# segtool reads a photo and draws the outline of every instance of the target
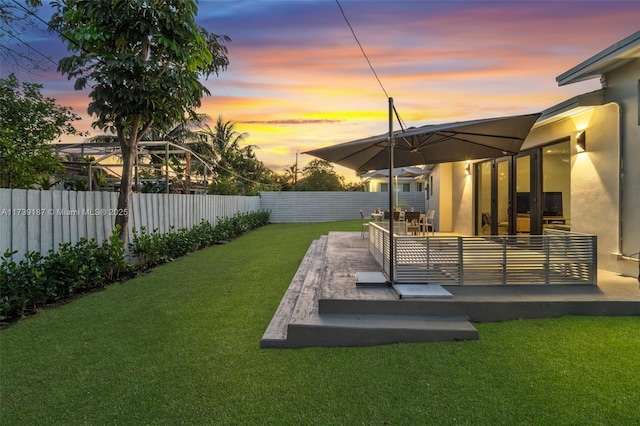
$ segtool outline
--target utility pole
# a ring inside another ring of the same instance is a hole
[[[297,184],[298,168],[298,156],[299,152],[297,149],[296,154],[296,159],[294,167],[294,188]]]

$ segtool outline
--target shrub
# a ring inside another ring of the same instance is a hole
[[[109,238],[100,245],[93,239],[89,240],[84,238],[74,244],[61,242],[57,252],[50,250],[45,257],[37,252],[29,252],[17,263],[11,259],[16,252],[6,251],[0,258],[0,322],[16,319],[36,312],[38,307],[68,298],[73,295],[104,286],[130,274],[136,270],[144,269],[161,264],[223,240],[227,240],[250,230],[268,223],[269,212],[254,212],[240,214],[232,218],[219,219],[218,225],[214,227],[206,220],[190,229],[171,227],[168,234],[160,234],[157,229],[150,233],[142,226],[139,232],[134,229],[132,241],[129,245],[130,252],[137,258],[138,263],[137,267],[126,261],[124,243],[119,237],[119,227],[115,228]]]
[[[170,261],[186,254],[200,249],[221,241],[225,241],[268,223],[269,213],[264,211],[241,213],[231,218],[218,218],[217,226],[213,227],[210,222],[203,220],[191,229],[181,228],[177,230],[172,226],[167,234],[160,233],[156,228],[150,234],[145,227],[141,227],[140,232],[133,228],[133,240],[129,245],[130,252],[135,258],[139,268],[146,269]]]
[[[61,243],[57,252],[50,250],[45,257],[37,252],[27,252],[23,260],[17,263],[11,259],[16,252],[6,251],[1,258],[0,271],[0,321],[22,317],[34,313],[40,306],[64,299],[74,294],[103,286],[118,279],[132,270],[131,265],[125,261],[123,241],[118,237],[119,230],[116,226],[108,240],[99,246],[95,239],[88,240],[84,238],[73,245],[69,243]]]

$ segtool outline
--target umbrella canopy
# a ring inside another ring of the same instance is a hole
[[[517,154],[531,128],[541,114],[533,114],[484,119],[435,125],[430,125],[393,132],[395,141],[394,158],[394,167],[399,167],[499,157]],[[304,152],[306,153],[358,171],[368,171],[389,168],[388,134],[384,134]]]

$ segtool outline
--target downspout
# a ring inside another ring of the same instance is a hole
[[[624,140],[622,120],[622,106],[617,102],[612,102],[617,108],[619,132],[619,180],[618,209],[618,237],[617,252],[622,257],[623,239],[623,206],[624,192],[623,188],[624,182],[624,158],[623,154],[624,150]]]
[[[618,211],[618,240],[616,257],[620,260],[634,261],[639,263],[638,274],[638,281],[640,285],[640,252],[639,252],[628,255],[623,254],[623,230],[624,225],[623,221],[624,193],[624,176],[625,168],[624,157],[625,137],[622,119],[622,110],[623,106],[617,102],[610,102],[617,107],[618,111],[619,137],[619,167],[620,171],[619,176],[619,186]],[[638,258],[633,257],[638,255]]]
[[[389,109],[389,131],[388,140],[389,162],[389,175],[388,179],[389,189],[389,256],[389,280],[392,286],[395,282],[395,259],[394,236],[394,212],[395,208],[394,203],[393,184],[394,166],[394,147],[395,143],[393,135],[393,97],[388,97]]]

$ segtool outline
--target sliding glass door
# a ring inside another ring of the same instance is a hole
[[[493,161],[486,161],[476,164],[476,170],[475,174],[476,178],[476,234],[483,235],[492,235],[492,222],[491,218],[492,204],[492,177]]]
[[[570,231],[571,192],[570,187],[571,178],[570,149],[569,141],[566,140],[523,152],[516,157],[509,157],[481,162],[475,165],[476,187],[475,227],[477,235],[534,234],[541,234],[544,228],[552,228]]]
[[[533,180],[531,174],[532,169],[531,164],[534,157],[530,154],[518,156],[516,159],[516,197],[515,201],[516,221],[516,233],[521,234],[531,234],[531,219],[532,207],[534,203],[535,197],[532,185]]]
[[[476,164],[476,233],[482,235],[508,235],[511,224],[511,199],[510,195],[511,187],[511,157],[486,161]]]

